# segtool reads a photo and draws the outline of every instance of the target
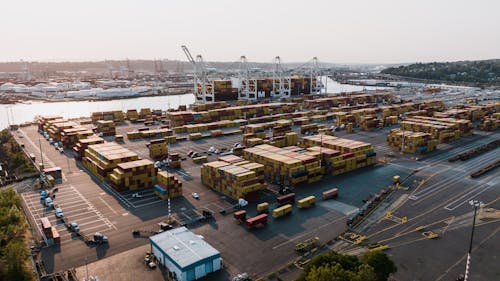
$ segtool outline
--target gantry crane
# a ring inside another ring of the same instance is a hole
[[[323,87],[323,85],[320,78],[319,82],[318,80],[318,76],[321,77],[321,73],[319,65],[319,61],[317,57],[313,57],[313,58],[310,64],[310,93],[314,95],[320,94]]]
[[[189,61],[193,65],[194,71],[194,92],[197,103],[201,103],[214,102],[215,100],[214,86],[214,82],[208,79],[207,74],[207,68],[203,59],[201,55],[197,55],[195,60],[186,46],[182,45],[181,47]]]
[[[274,61],[273,78],[272,77],[273,83],[273,89],[271,92],[271,97],[285,98],[289,98],[291,94],[291,77],[285,77],[285,72],[281,64],[281,58],[278,56],[276,56]]]
[[[257,78],[250,78],[250,71],[247,60],[246,56],[241,56],[240,60],[239,69],[239,80],[240,82],[238,90],[238,100],[258,100],[257,83]]]

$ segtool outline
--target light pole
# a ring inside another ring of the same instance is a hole
[[[467,256],[466,266],[464,278],[464,281],[467,281],[468,279],[469,271],[471,256],[472,247],[473,239],[474,234],[477,208],[484,204],[480,201],[476,200],[470,200],[469,203],[471,205],[474,207],[474,211],[472,228],[470,240],[469,248]]]

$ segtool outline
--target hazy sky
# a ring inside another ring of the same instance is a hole
[[[71,60],[142,59],[164,58],[186,60],[179,45],[186,44],[194,55],[201,53],[208,61],[236,61],[243,54],[251,61],[271,62],[276,55],[280,55],[284,62],[307,61],[315,55],[323,62],[348,63],[382,63],[500,58],[500,0],[344,0],[340,1],[326,0],[265,0],[242,1],[234,0],[87,0],[83,1],[57,0],[0,0],[0,61],[36,60],[51,61]]]

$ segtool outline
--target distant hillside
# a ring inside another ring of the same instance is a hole
[[[413,78],[448,82],[460,84],[489,85],[500,85],[500,59],[493,59],[495,60],[472,61],[447,62],[443,63],[418,63],[405,66],[385,68],[381,73]]]

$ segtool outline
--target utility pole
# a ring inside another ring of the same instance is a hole
[[[469,248],[467,256],[466,266],[464,278],[463,280],[466,281],[468,280],[469,271],[470,267],[471,255],[473,239],[475,227],[476,215],[478,207],[480,207],[484,204],[480,201],[476,200],[470,200],[468,203],[474,207],[474,211],[472,228],[469,246]]]

